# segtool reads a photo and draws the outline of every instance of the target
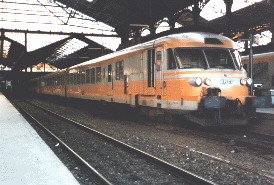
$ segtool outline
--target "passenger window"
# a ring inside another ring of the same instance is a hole
[[[90,83],[91,71],[89,68],[87,71],[86,69],[86,82],[87,84]]]
[[[124,66],[123,61],[119,61],[117,62],[116,63],[116,80],[123,80],[124,78]]]
[[[85,81],[86,75],[85,71],[81,71],[80,74],[80,82],[81,84],[85,84]]]
[[[167,69],[176,69],[176,65],[173,52],[171,48],[167,50],[168,58],[168,62]]]
[[[106,76],[106,72],[105,68],[103,68],[102,77],[105,78]]]
[[[81,76],[80,70],[77,74],[77,84],[80,84],[80,80]]]
[[[65,80],[63,80],[64,78],[62,74],[60,77],[60,85],[63,85],[63,81]]]
[[[64,85],[68,85],[69,83],[69,74],[65,74]]]
[[[69,84],[72,85],[75,83],[73,82],[74,80],[74,75],[75,74],[71,73],[69,75]]]
[[[92,68],[91,71],[91,83],[94,84],[95,82],[95,68]]]
[[[116,73],[115,71],[116,76],[116,80],[120,80],[119,66],[119,62],[116,62]]]
[[[54,77],[54,84],[55,86],[58,85],[59,77]]]
[[[77,73],[73,73],[73,81],[76,86],[77,83],[77,78],[78,74]]]
[[[101,67],[96,67],[96,83],[101,82]]]
[[[120,79],[123,80],[124,78],[124,61],[119,61],[119,71]]]
[[[156,70],[159,71],[161,70],[161,64],[162,56],[161,51],[157,51],[156,54]]]
[[[108,66],[108,82],[111,82],[112,80],[112,66],[110,63]]]

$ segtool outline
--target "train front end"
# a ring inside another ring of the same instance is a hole
[[[181,79],[180,88],[182,105],[188,101],[186,100],[191,100],[193,106],[188,106],[190,113],[184,115],[188,118],[188,119],[201,125],[206,126],[246,125],[250,119],[256,115],[256,108],[261,107],[268,107],[271,102],[270,97],[257,97],[250,95],[249,88],[252,84],[252,79],[246,76],[247,74],[242,65],[240,57],[238,53],[234,48],[234,43],[230,39],[221,36],[207,35],[203,35],[203,42],[198,46],[197,42],[191,46],[177,47],[173,48],[173,53],[177,68],[178,79]]]

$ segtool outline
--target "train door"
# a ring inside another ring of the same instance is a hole
[[[150,49],[152,50],[148,50],[147,59],[147,76],[148,74],[147,79],[147,87],[155,87],[155,49]]]
[[[107,78],[108,82],[108,90],[107,95],[109,96],[113,96],[114,86],[113,77],[113,73],[112,64],[108,64],[108,80]]]
[[[144,93],[146,95],[160,95],[162,94],[163,82],[162,84],[163,79],[162,74],[162,60],[163,48],[161,47],[156,47],[158,48],[151,49],[147,51],[147,66],[146,64],[147,70],[146,68],[147,75],[146,73],[147,80],[147,84],[145,84]]]
[[[155,80],[156,78],[155,83],[156,94],[158,99],[162,97],[161,96],[163,91],[163,50],[164,52],[163,47],[159,47],[155,48]]]

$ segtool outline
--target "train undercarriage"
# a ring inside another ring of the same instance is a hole
[[[256,108],[265,107],[270,107],[270,97],[266,96],[256,97],[247,97],[244,105],[238,98],[233,100],[220,96],[216,96],[214,97],[205,97],[202,101],[201,105],[198,111],[185,115],[186,118],[191,121],[203,126],[222,126],[241,125],[245,125],[249,123],[251,119],[256,117]]]

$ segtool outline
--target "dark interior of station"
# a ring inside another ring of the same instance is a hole
[[[124,185],[186,185],[225,185],[229,184],[244,185],[274,185],[274,0],[0,0],[0,169],[0,185],[50,184],[67,185],[115,184]]]
[[[37,4],[33,4],[29,1],[16,2],[4,1],[0,3],[12,3],[26,5],[35,5],[43,6],[47,10],[54,15],[47,7],[53,6],[61,8],[67,12],[67,21],[78,13],[85,16],[94,18],[95,22],[99,21],[113,28],[112,34],[85,33],[75,32],[32,30],[26,29],[9,29],[2,25],[0,40],[1,45],[0,50],[0,80],[3,83],[10,81],[15,84],[22,83],[32,78],[49,73],[45,68],[50,68],[54,70],[59,70],[96,58],[114,51],[87,38],[88,36],[99,37],[113,37],[120,38],[121,42],[119,46],[116,50],[118,50],[159,37],[166,34],[183,32],[188,30],[213,32],[222,34],[236,41],[243,39],[248,40],[251,35],[258,35],[267,30],[273,33],[274,28],[273,24],[274,18],[274,0],[269,0],[253,3],[246,7],[232,12],[232,6],[235,1],[231,0],[224,0],[226,7],[224,15],[218,18],[208,21],[200,16],[200,13],[211,0],[132,0],[128,1],[124,0],[80,0],[76,1],[72,0],[56,0],[50,1],[55,5],[47,5],[38,0]],[[28,35],[35,34],[63,35],[68,37],[32,51],[27,51]],[[259,45],[253,48],[254,54],[259,53],[269,52],[274,50],[274,40],[272,36],[271,41],[266,45]],[[6,36],[7,33],[21,33],[25,35],[24,45]],[[63,54],[68,48],[72,46],[71,42],[79,42],[83,43],[83,47],[75,49],[72,53]],[[168,23],[170,30],[156,34],[157,27],[164,22]],[[243,55],[248,55],[250,47],[248,41],[245,41]],[[149,30],[149,34],[145,36],[141,36],[144,30]],[[3,10],[12,12],[12,9],[1,8]],[[177,23],[181,27],[175,28]],[[33,16],[40,16],[33,13]]]

